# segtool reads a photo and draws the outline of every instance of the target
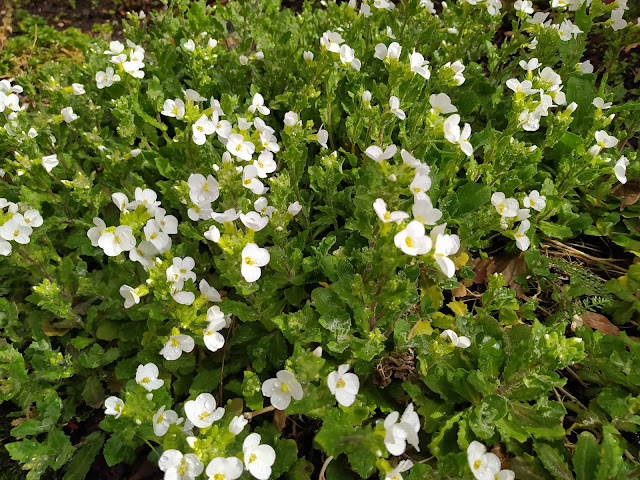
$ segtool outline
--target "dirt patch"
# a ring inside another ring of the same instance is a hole
[[[75,0],[75,2],[71,0],[23,0],[19,6],[33,16],[39,16],[47,20],[50,25],[61,30],[71,27],[77,28],[87,33],[92,32],[94,25],[110,24],[115,37],[122,37],[122,20],[126,18],[127,12],[132,11],[138,12],[142,10],[146,12],[163,7],[159,0]]]

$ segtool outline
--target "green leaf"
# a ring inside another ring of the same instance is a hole
[[[549,444],[545,443],[534,443],[534,447],[540,459],[547,470],[556,478],[562,480],[574,480],[573,474],[572,475],[565,459],[557,449]]]
[[[576,480],[594,480],[597,466],[600,462],[601,453],[600,448],[594,436],[588,432],[581,432],[579,436],[576,444],[572,462],[576,476]]]
[[[62,480],[84,480],[95,458],[101,449],[104,442],[104,434],[99,432],[93,432],[83,440],[81,445],[66,468],[65,474]]]

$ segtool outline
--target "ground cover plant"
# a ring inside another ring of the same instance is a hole
[[[28,478],[85,479],[96,457],[111,466],[147,458],[157,466],[153,479],[354,478],[599,479],[639,477],[640,346],[637,325],[640,315],[640,220],[637,143],[640,112],[636,86],[639,6],[600,0],[502,3],[498,0],[306,3],[300,12],[281,10],[279,1],[230,2],[223,7],[177,0],[158,12],[130,14],[122,39],[109,41],[40,26],[41,43],[69,42],[75,53],[64,58],[17,57],[35,45],[28,35],[12,38],[0,65],[26,72],[0,81],[0,207],[0,329],[0,399],[6,418],[3,445]],[[29,32],[38,21],[26,15],[23,26]]]

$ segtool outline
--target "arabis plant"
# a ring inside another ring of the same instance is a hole
[[[636,54],[640,6],[624,1],[551,1],[544,12],[539,2],[486,0],[327,1],[292,12],[275,0],[208,5],[204,0],[171,0],[167,9],[129,15],[121,40],[106,41],[71,30],[61,33],[26,15],[18,24],[26,33],[9,38],[0,58],[0,244],[2,287],[0,302],[0,388],[6,451],[36,480],[51,468],[69,480],[92,477],[91,462],[100,455],[100,467],[149,459],[165,479],[309,478],[309,471],[331,478],[513,478],[514,474],[536,478],[637,477],[636,415],[640,364],[637,342],[640,233],[638,189]]]

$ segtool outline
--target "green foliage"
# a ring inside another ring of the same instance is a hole
[[[83,480],[100,454],[109,466],[146,457],[166,469],[172,452],[195,455],[204,467],[217,457],[237,457],[254,477],[250,448],[259,433],[263,451],[276,452],[270,478],[310,479],[323,468],[326,478],[473,478],[466,452],[479,442],[502,453],[503,465],[521,478],[604,479],[638,477],[640,410],[640,297],[640,243],[640,205],[637,201],[638,92],[620,79],[633,60],[620,55],[640,31],[636,24],[613,30],[617,4],[571,2],[576,8],[555,7],[546,26],[505,4],[500,11],[491,1],[451,2],[432,11],[430,1],[407,0],[385,10],[385,2],[305,4],[299,14],[283,8],[277,0],[210,6],[204,1],[174,0],[166,10],[129,16],[123,45],[73,31],[58,32],[21,12],[20,30],[0,54],[0,67],[20,75],[0,88],[1,205],[0,214],[0,401],[7,414],[0,427],[8,454],[35,480],[57,471],[63,480]],[[608,315],[620,335],[605,334],[582,320],[587,311]],[[613,247],[614,254],[579,251],[577,241]],[[604,52],[595,74],[585,64],[596,44]],[[355,378],[360,388],[344,396],[334,393]],[[225,410],[192,413],[203,400]]]

